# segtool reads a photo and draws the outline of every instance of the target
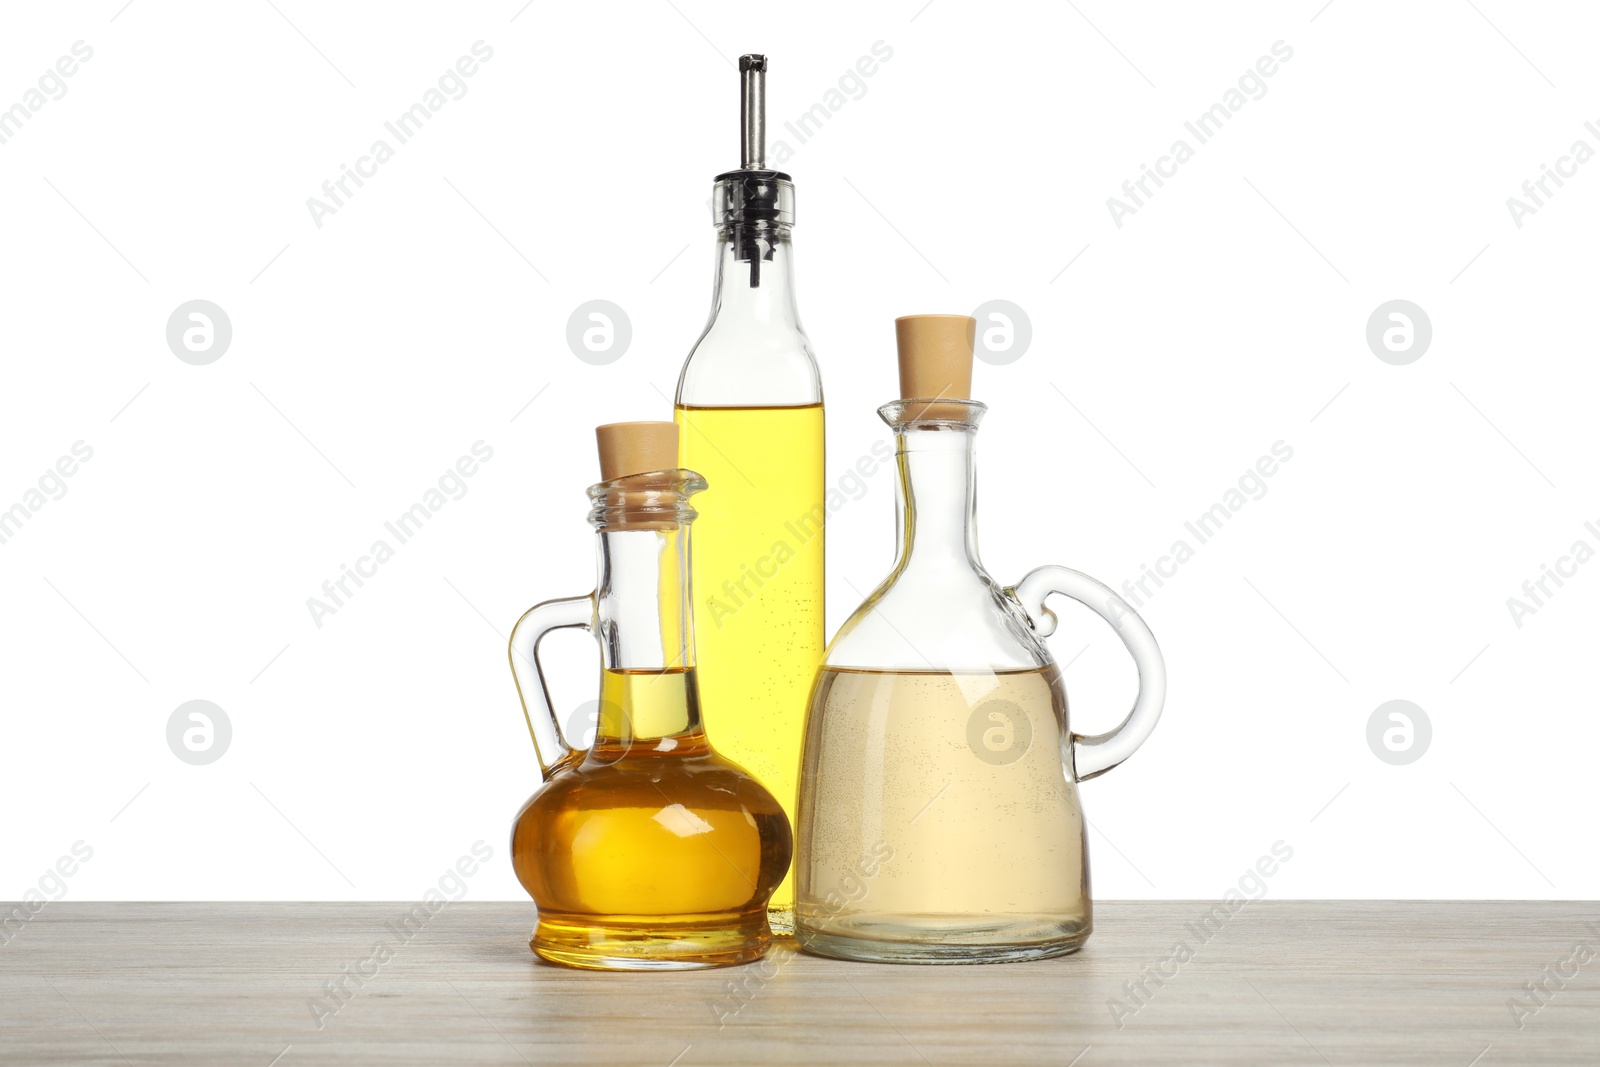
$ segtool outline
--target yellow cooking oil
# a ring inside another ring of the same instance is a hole
[[[727,408],[676,406],[675,419],[680,428],[680,464],[705,476],[710,488],[696,496],[691,563],[697,669],[706,728],[719,751],[746,769],[773,793],[794,825],[804,720],[813,678],[824,651],[824,412],[821,403],[806,406]],[[793,875],[787,875],[768,906],[774,933],[792,933]]]
[[[696,670],[677,666],[666,670],[604,670],[596,737],[591,749],[573,754],[521,810],[515,823],[512,849],[515,872],[538,904],[538,922],[530,947],[544,959],[585,969],[659,969],[742,963],[761,958],[770,943],[763,903],[787,870],[792,840],[776,798],[710,746],[696,710]]]

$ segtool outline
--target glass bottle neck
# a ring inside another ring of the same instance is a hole
[[[896,431],[900,490],[897,512],[897,530],[900,546],[895,572],[981,569],[978,556],[975,504],[976,491],[975,448],[976,427],[903,428]]]
[[[594,751],[682,751],[682,742],[704,744],[694,674],[694,648],[688,561],[689,529],[688,522],[652,529],[601,529],[598,533],[597,619],[603,671]]]
[[[799,330],[799,320],[794,290],[792,250],[789,227],[779,224],[728,224],[718,228],[717,263],[711,327],[742,327]]]

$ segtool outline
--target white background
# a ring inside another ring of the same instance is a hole
[[[1216,897],[1279,838],[1295,850],[1269,887],[1275,897],[1587,898],[1600,894],[1600,862],[1592,846],[1598,562],[1515,626],[1505,603],[1597,521],[1593,303],[1600,162],[1588,164],[1518,228],[1505,202],[1600,120],[1599,18],[1585,6],[1468,1],[1124,5],[728,3],[341,5],[99,0],[93,4],[7,6],[0,35],[0,108],[12,105],[79,39],[95,54],[1,149],[0,508],[15,504],[79,439],[95,454],[0,550],[0,705],[4,711],[0,896],[19,897],[80,838],[95,850],[67,886],[70,899],[415,899],[479,838],[496,852],[469,888],[473,899],[524,899],[505,854],[510,817],[536,784],[536,765],[506,662],[503,634],[530,603],[590,588],[593,538],[583,520],[596,422],[661,417],[711,295],[710,177],[737,164],[737,53],[770,54],[769,111],[799,190],[798,295],[827,389],[830,481],[887,434],[873,410],[895,394],[892,317],[1011,300],[1032,319],[1031,347],[1008,366],[980,364],[983,555],[1002,582],[1046,561],[1081,568],[1117,586],[1154,560],[1280,439],[1295,456],[1142,610],[1165,649],[1172,687],[1162,725],[1128,765],[1082,787],[1099,897]],[[883,575],[892,554],[892,473],[882,472],[829,524],[830,627]],[[480,439],[495,450],[467,487],[320,629],[305,605]],[[1056,638],[1079,730],[1104,730],[1127,709],[1134,672],[1108,629],[1079,610]],[[1155,159],[1281,39],[1294,56],[1142,209],[1115,226],[1105,201]],[[320,229],[305,205],[481,39],[494,57]],[[625,308],[634,338],[620,361],[591,367],[567,350],[567,316],[595,297]],[[196,297],[222,305],[235,335],[215,364],[188,366],[166,347],[168,315]],[[223,706],[234,738],[217,763],[190,767],[166,747],[167,717],[191,698]],[[1364,340],[1370,313],[1396,297],[1426,309],[1435,337],[1412,365],[1381,363]],[[1391,767],[1367,748],[1368,716],[1397,697],[1425,708],[1434,738],[1420,761]],[[783,130],[882,41],[893,56],[803,146]],[[556,689],[566,708],[593,698],[592,649],[573,636]]]

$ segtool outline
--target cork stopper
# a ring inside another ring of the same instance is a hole
[[[968,316],[931,314],[900,317],[895,320],[901,399],[970,399],[976,320]],[[929,404],[925,409],[910,414],[915,418],[960,420],[967,418],[967,409],[960,405]]]
[[[602,482],[651,472],[673,470],[678,467],[678,428],[674,422],[626,422],[597,426],[596,431]]]

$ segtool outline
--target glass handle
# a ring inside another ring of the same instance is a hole
[[[525,716],[544,775],[574,751],[564,736],[553,708],[537,656],[538,644],[547,633],[555,629],[579,627],[592,632],[597,603],[592,595],[546,601],[533,607],[520,618],[513,628],[509,642],[509,657]]]
[[[1094,735],[1072,734],[1073,756],[1077,781],[1091,779],[1119,765],[1146,740],[1159,719],[1165,699],[1166,683],[1164,660],[1151,630],[1124,600],[1106,585],[1083,573],[1059,566],[1044,566],[1029,572],[1010,592],[1021,605],[1037,633],[1047,637],[1056,630],[1056,615],[1043,605],[1047,596],[1056,592],[1081,602],[1109,622],[1135,661],[1140,686],[1133,707],[1122,723],[1111,731]]]

